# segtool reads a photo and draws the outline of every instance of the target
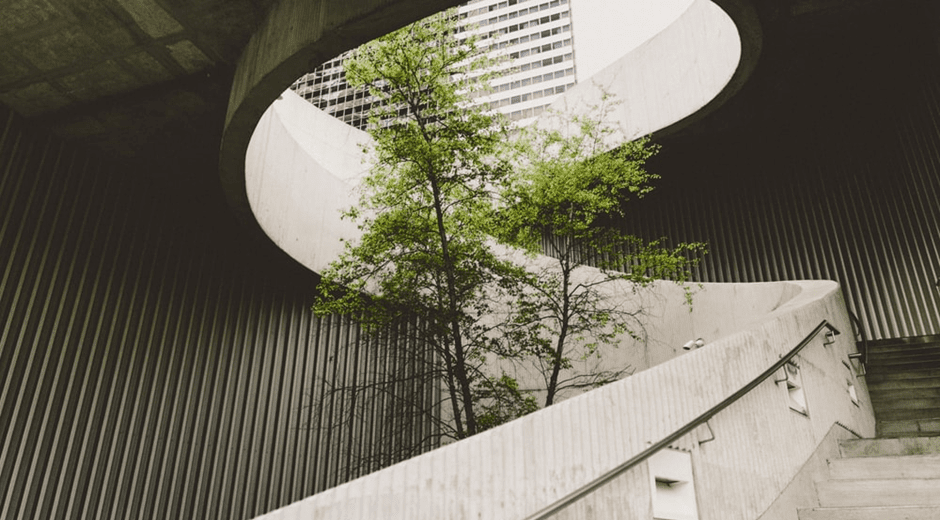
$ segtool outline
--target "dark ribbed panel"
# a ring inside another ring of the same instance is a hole
[[[752,282],[806,279],[832,279],[841,283],[849,309],[859,317],[869,340],[940,334],[940,209],[940,78],[935,58],[909,66],[901,63],[878,73],[885,84],[852,77],[842,80],[815,76],[806,99],[798,98],[789,119],[771,119],[764,125],[754,124],[739,132],[667,142],[652,169],[663,176],[663,185],[643,202],[631,204],[624,228],[648,238],[668,236],[672,242],[706,241],[710,252],[695,270],[695,280],[714,282]],[[825,97],[830,89],[839,103]]]
[[[868,338],[878,339],[936,334],[940,332],[940,292],[935,285],[940,275],[936,241],[940,233],[940,220],[934,211],[940,196],[937,175],[914,171],[888,179],[860,178],[843,182],[793,182],[790,186],[735,188],[711,191],[675,189],[631,214],[631,230],[650,238],[668,236],[674,241],[707,241],[710,252],[696,269],[694,280],[713,282],[752,282],[807,279],[834,279],[842,285],[850,310],[862,319]]]
[[[4,111],[0,123],[0,388],[0,519],[98,518],[159,518],[232,519],[253,517],[359,475],[350,460],[367,455],[377,439],[407,428],[390,422],[372,403],[335,401],[333,415],[360,412],[341,421],[332,415],[316,416],[315,402],[325,380],[342,381],[376,376],[366,366],[385,362],[383,344],[361,342],[358,330],[337,318],[316,319],[309,310],[312,282],[309,274],[279,259],[253,259],[253,247],[238,243],[238,229],[225,228],[228,215],[209,196],[182,197],[162,181],[117,168],[37,133],[25,131],[18,119]],[[222,217],[215,223],[203,216],[214,211]],[[215,172],[185,172],[196,177]]]

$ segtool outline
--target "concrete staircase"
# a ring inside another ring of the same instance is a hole
[[[940,339],[930,337],[875,343],[869,347],[869,362],[867,380],[877,422],[877,437],[891,437],[929,435],[940,435]]]
[[[820,507],[799,510],[799,520],[940,520],[940,342],[937,338],[917,339],[892,342],[879,342],[870,347],[867,379],[876,419],[877,438],[845,441],[840,446],[842,458],[830,461],[830,479],[816,484]]]

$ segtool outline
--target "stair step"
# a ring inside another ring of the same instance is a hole
[[[940,505],[940,479],[872,479],[868,480],[834,480],[818,482],[817,489],[820,506],[827,507],[893,506],[916,505]]]
[[[940,344],[940,336],[915,336],[911,337],[889,339],[873,340],[868,341],[867,345],[872,348],[901,348],[921,345]]]
[[[881,420],[876,422],[877,434],[880,437],[911,436],[935,436],[940,435],[940,417],[932,418],[889,421]]]
[[[870,394],[873,406],[878,410],[919,410],[935,408],[940,410],[940,398],[932,398],[924,396],[905,398],[897,398],[900,396],[891,396],[889,397],[879,394],[878,397]]]
[[[940,351],[940,343],[933,343],[927,343],[904,345],[896,345],[892,346],[888,345],[881,346],[877,345],[869,345],[868,355],[916,352],[925,352]]]
[[[910,354],[880,355],[873,355],[869,356],[869,364],[872,366],[876,365],[889,366],[893,364],[921,362],[928,363],[940,360],[940,352],[930,352],[932,353]]]
[[[892,380],[888,380],[876,383],[870,382],[868,386],[870,393],[892,390],[923,389],[934,389],[940,391],[940,377],[927,377],[925,378],[913,378]]]
[[[902,348],[886,348],[874,346],[868,349],[868,355],[902,354],[909,353],[919,353],[940,352],[940,343],[927,344],[909,345]]]
[[[940,356],[933,354],[929,355],[925,355],[898,357],[893,357],[878,359],[869,358],[869,366],[876,367],[891,367],[922,364],[924,368],[936,368],[935,364],[940,363]]]
[[[940,454],[933,455],[896,456],[838,459],[830,461],[830,478],[841,480],[874,479],[940,479]]]
[[[892,372],[907,371],[940,370],[940,360],[925,361],[909,362],[910,361],[881,363],[878,364],[870,362],[868,366],[869,371],[879,372],[892,371]]]
[[[869,388],[869,394],[873,402],[880,401],[888,401],[918,399],[936,400],[940,400],[940,386],[935,387],[907,388]]]
[[[935,520],[940,519],[940,506],[898,506],[896,507],[876,507],[860,508],[856,507],[846,508],[826,508],[800,509],[798,513],[799,520]]]
[[[882,367],[868,365],[867,370],[866,381],[872,382],[876,382],[924,378],[931,379],[940,377],[940,369],[902,370],[886,369]]]
[[[873,405],[875,413],[876,420],[881,421],[912,420],[911,419],[921,420],[940,417],[940,407],[918,408],[907,409],[891,408],[883,408]]]
[[[940,437],[925,437],[886,438],[845,440],[840,442],[840,451],[843,458],[862,457],[897,456],[940,454]]]

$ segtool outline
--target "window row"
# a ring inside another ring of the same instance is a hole
[[[517,59],[540,53],[549,51],[571,45],[571,39],[561,40],[524,50],[510,53],[509,58],[512,59]]]
[[[507,91],[532,85],[551,80],[574,75],[574,67],[569,67],[567,69],[536,75],[511,82],[502,84],[494,87],[490,90],[482,90],[474,93],[474,97],[481,97],[490,95],[494,93]]]
[[[492,31],[481,36],[481,39],[494,38],[500,35],[504,35],[526,29],[531,27],[535,27],[563,19],[569,18],[570,14],[567,10],[561,13],[557,13],[517,24],[515,24]]]
[[[545,30],[505,41],[497,43],[491,44],[488,50],[492,51],[538,40],[566,32],[570,32],[570,24]]]
[[[509,116],[510,120],[515,121],[528,118],[537,116],[544,112],[544,111],[550,104],[545,104],[539,106],[522,110],[515,111],[510,113]]]
[[[489,109],[496,109],[515,104],[523,103],[531,100],[535,100],[544,97],[563,93],[569,88],[573,86],[574,82],[549,88],[505,98],[495,101],[489,103]]]
[[[567,4],[569,0],[553,0],[550,2],[542,3],[542,4],[510,12],[496,17],[481,20],[477,23],[482,26],[512,19]],[[488,6],[475,9],[459,15],[460,20],[476,16],[518,4],[524,3],[529,0],[510,0]]]
[[[355,89],[343,81],[326,88],[317,88],[299,92],[300,95],[322,109],[338,105],[355,106],[366,101],[373,101],[371,94],[365,89]],[[574,76],[574,68],[567,69],[536,75],[495,86],[491,89],[486,89],[475,92],[472,97],[479,97],[488,96],[494,93],[512,90],[567,76]],[[573,53],[566,54],[547,58],[524,64],[515,68],[518,71],[523,72],[572,60]],[[304,86],[299,83],[291,86],[296,92]],[[555,42],[570,46],[570,39],[563,42]],[[332,94],[338,94],[333,97],[328,97]],[[309,80],[305,84],[310,85]]]

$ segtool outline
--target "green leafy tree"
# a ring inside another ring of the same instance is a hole
[[[366,150],[373,167],[360,186],[360,203],[343,215],[356,220],[362,233],[322,275],[314,310],[321,315],[345,315],[358,321],[368,336],[363,344],[380,346],[384,360],[347,383],[326,382],[315,406],[327,407],[333,426],[371,411],[335,404],[383,401],[392,422],[417,425],[407,439],[369,452],[366,470],[405,458],[447,439],[460,439],[536,410],[536,399],[494,361],[523,362],[534,358],[544,376],[549,406],[566,387],[599,385],[623,376],[625,370],[562,375],[578,359],[595,356],[602,345],[615,344],[623,334],[637,334],[637,311],[625,308],[609,288],[618,280],[639,288],[655,278],[685,279],[690,264],[688,253],[702,250],[699,244],[683,244],[671,250],[659,242],[643,242],[608,223],[622,214],[622,205],[649,192],[652,176],[643,165],[657,150],[645,140],[606,147],[614,131],[597,115],[569,117],[573,131],[525,130],[506,154],[507,133],[500,118],[472,106],[468,101],[475,88],[487,86],[494,62],[476,51],[474,38],[458,39],[453,10],[412,25],[363,46],[344,62],[349,83],[368,86],[379,102],[371,109],[369,131],[374,141]],[[497,253],[496,241],[533,253],[546,251],[554,258],[553,265],[538,270],[512,262],[505,249]],[[391,330],[406,331],[395,341],[380,338]]]
[[[524,128],[512,149],[516,173],[503,192],[504,203],[499,210],[499,239],[534,254],[544,252],[554,259],[551,265],[537,270],[529,280],[528,287],[517,296],[511,318],[507,322],[507,337],[531,350],[545,379],[545,406],[550,406],[564,388],[600,385],[622,377],[629,367],[608,371],[592,371],[561,378],[574,361],[596,356],[601,345],[617,345],[624,334],[639,339],[642,308],[630,307],[629,295],[657,279],[687,280],[695,257],[705,251],[705,245],[696,243],[667,247],[665,240],[646,241],[625,232],[614,223],[622,216],[625,205],[648,194],[657,175],[648,172],[644,164],[660,149],[646,138],[626,142],[618,140],[618,128],[606,120],[614,104],[605,92],[600,104],[581,114],[553,114],[555,125]]]
[[[493,189],[503,184],[510,170],[504,162],[493,159],[505,135],[499,119],[469,105],[466,101],[474,85],[485,85],[490,61],[475,50],[473,38],[456,39],[455,11],[449,11],[412,25],[363,46],[344,64],[349,83],[367,86],[382,103],[372,110],[370,121],[372,171],[362,183],[360,204],[347,212],[346,217],[356,219],[363,234],[323,274],[314,310],[321,314],[354,315],[368,331],[377,331],[401,319],[413,322],[417,341],[433,349],[433,362],[427,372],[438,377],[446,389],[444,402],[452,422],[440,435],[460,439],[481,431],[479,412],[488,416],[487,427],[493,423],[491,410],[477,412],[478,399],[503,400],[508,395],[500,378],[486,375],[482,368],[497,346],[493,324],[488,320],[495,302],[504,301],[518,284],[523,270],[494,254],[491,245]],[[501,345],[500,355],[513,355]]]

